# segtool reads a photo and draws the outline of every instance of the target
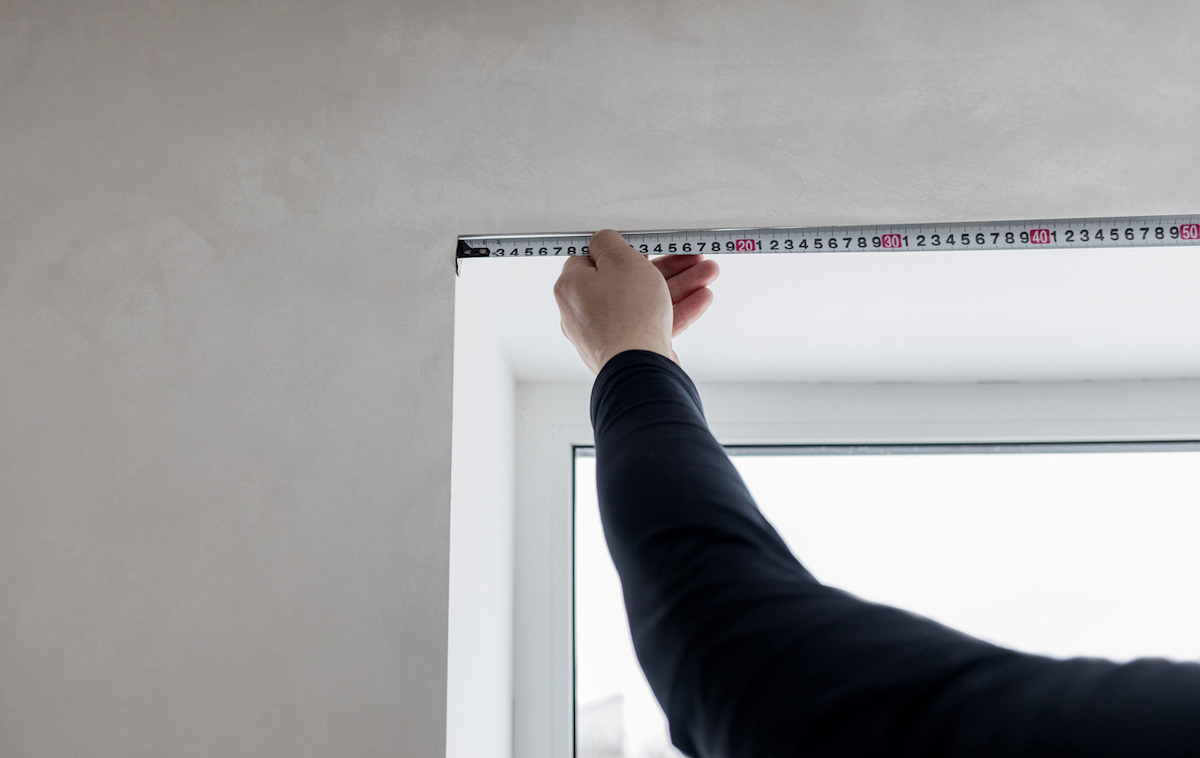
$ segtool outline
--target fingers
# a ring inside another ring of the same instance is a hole
[[[654,259],[652,262],[660,271],[664,277],[668,279],[685,270],[697,264],[705,259],[704,255],[696,254],[690,255],[664,255]]]
[[[605,229],[597,232],[593,235],[589,243],[589,256],[592,262],[598,267],[611,262],[625,261],[633,259],[642,259],[641,254],[628,244],[619,233],[611,229]]]
[[[588,256],[570,256],[565,260],[562,272],[563,275],[567,275],[571,272],[579,269],[590,268],[594,268],[596,263]]]
[[[688,267],[681,268],[678,273],[667,277],[667,282],[671,297],[672,303],[677,303],[701,287],[706,287],[712,284],[717,278],[719,274],[719,266],[714,260],[698,260]],[[661,271],[663,267],[659,267]]]
[[[703,315],[713,301],[713,292],[705,286],[694,291],[674,305],[673,310],[672,338],[676,337],[684,331],[693,323]]]

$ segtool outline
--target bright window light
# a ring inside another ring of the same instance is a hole
[[[1129,445],[1109,446],[1000,446],[878,447],[732,450],[733,460],[764,513],[798,557],[819,580],[869,600],[901,607],[1002,646],[1059,657],[1096,656],[1119,660],[1150,656],[1200,661],[1200,604],[1192,601],[1200,587],[1200,445]],[[582,450],[575,463],[575,626],[577,746],[579,758],[659,758],[680,755],[670,747],[666,724],[634,657],[618,579],[603,539],[597,506],[594,457]]]

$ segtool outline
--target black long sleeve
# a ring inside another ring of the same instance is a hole
[[[774,758],[784,756],[873,756],[935,758],[941,756],[1122,756],[1200,756],[1200,665],[1147,659],[1121,665],[1098,659],[1055,660],[999,648],[904,611],[867,602],[816,582],[763,517],[728,457],[708,429],[696,388],[677,365],[654,353],[630,350],[611,359],[596,378],[591,405],[596,444],[598,492],[604,533],[621,580],[637,657],[669,721],[673,743],[696,758]]]

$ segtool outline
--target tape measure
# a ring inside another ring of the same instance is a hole
[[[989,222],[803,227],[742,228],[621,232],[626,241],[644,254],[731,254],[957,251],[1011,249],[1052,249],[1150,247],[1200,245],[1200,214],[1192,215],[1088,218]],[[548,234],[459,236],[456,259],[488,257],[541,257],[587,255],[591,233],[554,233]]]

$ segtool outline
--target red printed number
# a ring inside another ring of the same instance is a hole
[[[902,246],[901,241],[901,234],[885,234],[881,236],[883,248],[898,248]]]
[[[1030,242],[1033,244],[1047,244],[1051,242],[1050,231],[1047,229],[1034,229],[1030,231]]]
[[[735,252],[745,252],[756,251],[757,249],[756,241],[752,239],[739,239],[735,241]]]
[[[1200,224],[1182,224],[1180,227],[1180,235],[1183,240],[1200,240]]]

